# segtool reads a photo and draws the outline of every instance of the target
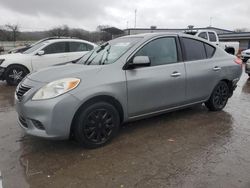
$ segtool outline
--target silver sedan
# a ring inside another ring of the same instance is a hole
[[[148,117],[198,104],[204,103],[210,111],[222,110],[231,96],[242,73],[242,61],[236,57],[228,54],[222,49],[202,39],[179,33],[174,34],[164,33],[152,33],[132,36],[126,36],[112,40],[98,47],[87,54],[75,64],[69,64],[45,69],[29,75],[20,83],[16,90],[16,108],[20,125],[28,134],[53,139],[67,139],[72,135],[85,147],[94,148],[102,146],[111,140],[117,133],[121,123]]]

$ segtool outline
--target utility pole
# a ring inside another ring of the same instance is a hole
[[[137,17],[137,9],[135,9],[135,19],[134,28],[136,28],[136,23],[137,19],[136,21]]]
[[[212,21],[213,17],[210,17],[210,23],[209,27],[213,26],[212,25]]]

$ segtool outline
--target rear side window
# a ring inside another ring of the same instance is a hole
[[[182,38],[184,50],[185,50],[185,59],[186,61],[190,61],[206,59],[206,53],[204,45],[204,43],[200,41],[188,38]]]
[[[213,56],[215,52],[215,48],[212,46],[208,44],[204,43],[207,56],[207,58],[212,58],[212,56]]]
[[[52,44],[51,44],[46,47],[43,49],[46,55],[47,54],[62,53],[63,53],[67,52],[66,47],[66,42],[57,42]]]
[[[88,52],[89,51],[90,51],[94,49],[94,46],[89,44],[86,44]]]
[[[85,43],[75,42],[70,42],[69,45],[69,52],[77,52],[84,51],[88,51],[87,45]]]
[[[175,38],[171,37],[166,37],[168,38],[160,38],[152,41],[147,44],[138,51],[135,55],[136,56],[147,56],[149,57],[151,62],[151,66],[154,66],[167,64],[176,63],[178,59],[177,56],[177,51]]]
[[[212,32],[208,32],[210,41],[212,42],[216,42],[217,40],[216,39],[216,35]]]
[[[207,40],[208,39],[207,34],[206,32],[203,32],[198,35],[199,37]]]

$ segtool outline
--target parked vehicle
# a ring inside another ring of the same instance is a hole
[[[22,53],[0,55],[0,80],[6,80],[9,85],[17,85],[28,73],[36,71],[42,68],[63,63],[73,61],[82,57],[86,53],[94,48],[96,45],[87,41],[82,40],[78,39],[51,39],[37,44],[28,50]]]
[[[248,75],[250,78],[250,59],[248,59],[247,63],[246,61],[245,71]]]
[[[44,38],[34,43],[29,45],[29,44],[23,46],[15,47],[17,48],[13,48],[7,52],[10,54],[13,53],[22,53],[36,45],[42,42],[44,42],[48,40],[57,39],[63,39],[72,38],[70,37],[66,37],[52,36],[54,37],[50,37]]]
[[[189,30],[184,32],[187,34],[189,34],[194,35],[209,41],[210,42],[215,45],[217,45],[224,49],[227,53],[234,55],[237,55],[239,51],[239,42],[220,42],[217,33],[215,31],[207,30],[199,30],[195,31],[193,30]]]
[[[243,61],[243,62],[247,62],[248,60],[249,58],[250,60],[250,49],[248,49],[241,52],[241,57]]]
[[[151,33],[147,34],[126,36],[112,40],[98,47],[84,56],[78,63],[47,68],[29,75],[20,83],[16,90],[16,108],[20,125],[28,134],[53,139],[67,139],[72,135],[83,145],[90,148],[100,147],[110,141],[117,133],[121,123],[148,117],[170,111],[176,110],[196,104],[204,103],[212,111],[222,110],[231,96],[242,73],[242,63],[240,59],[227,53],[220,48],[209,43],[205,40],[190,35],[180,34]]]
[[[27,45],[29,44],[25,45],[24,45],[13,48],[8,51],[8,54],[17,53],[22,53],[27,50],[31,48],[33,45]]]

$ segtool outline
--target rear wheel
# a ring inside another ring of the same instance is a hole
[[[13,86],[18,85],[18,83],[22,81],[22,80],[29,72],[26,68],[20,65],[13,65],[9,67],[6,70],[5,75],[5,79],[8,85],[12,85]]]
[[[223,81],[222,81],[217,84],[212,93],[212,94],[209,99],[205,104],[208,109],[212,111],[219,111],[223,109],[227,103],[229,96],[230,90],[229,92],[229,87],[227,83]]]
[[[119,129],[120,119],[119,114],[113,105],[110,104],[105,102],[99,102],[92,104],[85,107],[79,112],[75,120],[73,129],[75,137],[78,142],[84,146],[88,148],[96,148],[104,145],[110,141],[117,133]]]

